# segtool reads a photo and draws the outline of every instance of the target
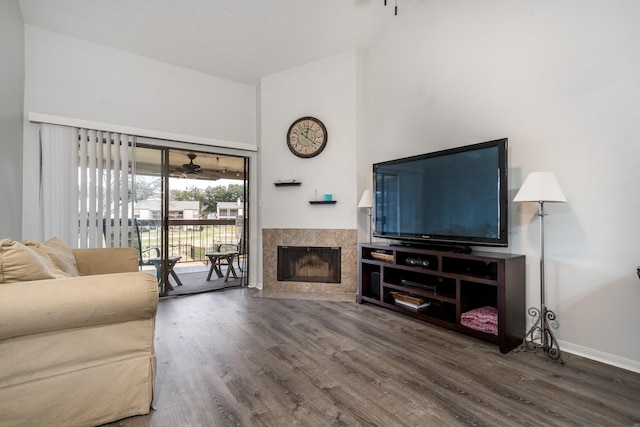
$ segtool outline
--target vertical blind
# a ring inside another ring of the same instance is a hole
[[[72,247],[120,247],[129,246],[130,220],[133,216],[133,190],[135,137],[127,134],[41,123],[40,199],[42,208],[43,230],[45,239],[58,236]]]

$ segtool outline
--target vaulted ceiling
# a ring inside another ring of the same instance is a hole
[[[261,77],[355,48],[365,49],[391,25],[395,19],[392,0],[386,8],[383,0],[19,0],[25,23],[85,40],[249,85],[256,85]]]

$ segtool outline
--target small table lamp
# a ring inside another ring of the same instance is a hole
[[[534,319],[533,325],[526,334],[522,345],[523,349],[530,352],[536,352],[540,347],[547,353],[549,357],[564,364],[560,348],[550,327],[557,329],[558,325],[555,313],[547,309],[545,299],[544,245],[544,202],[568,202],[552,172],[534,172],[529,174],[513,201],[518,202],[538,202],[538,215],[540,219],[540,246],[541,250],[540,263],[540,309],[531,306],[527,311]]]
[[[371,190],[367,189],[363,193],[358,205],[358,208],[368,208],[368,214],[369,220],[368,229],[369,243],[371,243],[371,221],[373,204],[372,203],[372,194]]]

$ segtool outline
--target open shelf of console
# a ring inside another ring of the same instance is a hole
[[[486,252],[456,253],[414,247],[374,244],[360,244],[358,258],[358,303],[367,302],[496,344],[502,353],[507,353],[517,347],[523,340],[525,333],[525,257],[520,255]],[[483,332],[481,327],[467,327],[461,321],[462,315],[486,307],[492,307],[497,313],[497,333]],[[407,295],[409,299],[420,301],[426,308],[413,308],[396,301],[398,293]]]

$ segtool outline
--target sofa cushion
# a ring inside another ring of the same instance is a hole
[[[11,239],[2,239],[0,242],[0,283],[18,282],[25,281],[63,278],[67,276],[50,268],[51,264],[34,250],[19,242],[14,241]]]
[[[134,272],[139,271],[138,252],[135,248],[74,248],[72,251],[79,269],[81,276],[116,273],[121,272]]]
[[[73,277],[79,277],[80,275],[76,261],[71,249],[64,241],[56,237],[50,239],[43,244],[44,249],[57,267],[61,270]]]

